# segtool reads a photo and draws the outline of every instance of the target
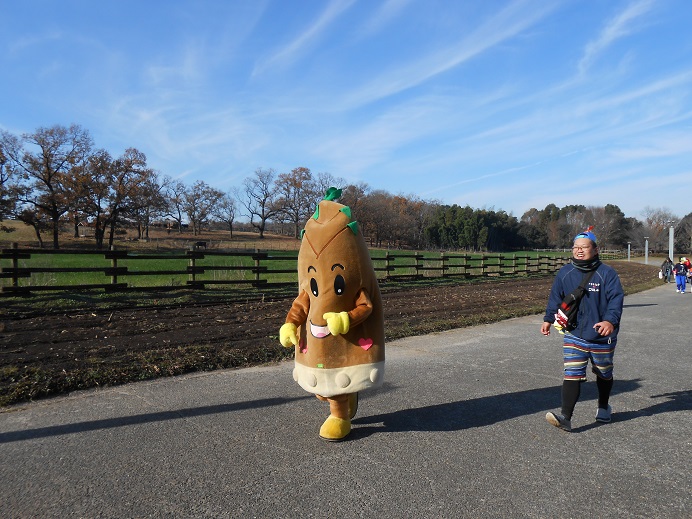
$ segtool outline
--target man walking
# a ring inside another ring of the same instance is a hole
[[[553,323],[564,336],[563,344],[564,376],[561,394],[562,398],[561,413],[548,412],[545,419],[554,426],[570,432],[573,412],[580,395],[581,383],[586,381],[586,368],[590,359],[599,394],[596,421],[607,423],[611,421],[612,410],[609,399],[613,384],[613,359],[623,307],[624,292],[616,270],[600,262],[596,237],[590,228],[576,236],[573,242],[573,260],[560,269],[552,285],[541,330],[542,334],[548,336]],[[568,317],[564,311],[570,312],[578,305],[574,317]],[[562,302],[571,301],[569,305]]]
[[[681,257],[679,262],[674,266],[673,271],[675,275],[676,285],[676,292],[683,294],[685,293],[688,268],[686,264],[686,258]]]

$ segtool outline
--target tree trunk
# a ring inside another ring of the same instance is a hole
[[[114,217],[110,224],[109,237],[109,241],[108,243],[109,249],[112,249],[114,242],[115,221]]]
[[[39,248],[41,248],[42,249],[44,247],[43,242],[41,235],[40,230],[38,225],[32,225],[32,226],[34,229],[37,239],[39,243]]]
[[[53,245],[54,249],[59,249],[59,213],[57,209],[53,207],[52,211],[53,229]]]

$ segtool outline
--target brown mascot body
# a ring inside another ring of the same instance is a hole
[[[299,294],[293,303],[280,332],[280,341],[284,347],[295,346],[295,365],[293,376],[301,387],[330,404],[330,415],[320,429],[320,436],[326,440],[337,441],[344,439],[351,431],[351,420],[356,412],[359,391],[382,385],[384,373],[384,322],[379,287],[365,241],[347,207],[334,201],[342,193],[339,189],[331,188],[306,224],[298,257]]]

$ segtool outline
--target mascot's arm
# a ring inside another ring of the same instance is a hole
[[[298,345],[297,327],[306,322],[309,308],[309,297],[307,293],[303,291],[294,301],[287,315],[285,324],[280,327],[280,343],[285,347],[289,347]]]
[[[365,289],[361,289],[357,296],[354,309],[348,312],[326,312],[323,316],[332,335],[344,334],[348,332],[351,326],[356,326],[365,320],[372,312],[373,308],[372,303]]]

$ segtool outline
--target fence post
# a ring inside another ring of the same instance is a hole
[[[194,254],[190,254],[189,257],[188,262],[189,272],[188,277],[188,281],[193,282],[193,284],[196,279],[195,267],[196,265],[196,259]],[[194,251],[194,246],[190,246],[190,252]],[[196,285],[191,285],[194,286]]]
[[[254,262],[255,266],[255,281],[257,285],[258,286],[259,286],[260,280],[260,258],[259,256],[260,250],[259,248],[255,248],[255,258]]]
[[[386,278],[386,279],[390,279],[390,262],[392,259],[390,256],[389,250],[386,254],[385,258]]]
[[[12,282],[12,286],[17,288],[18,284],[18,269],[19,267],[18,256],[16,253],[13,255],[12,262],[13,273]],[[13,241],[12,245],[12,249],[18,249],[18,243]]]
[[[443,250],[441,253],[441,267],[440,271],[441,273],[441,277],[446,277],[446,263],[447,259]]]
[[[111,258],[111,266],[113,270],[113,273],[111,277],[111,284],[116,286],[117,282],[117,259],[116,255],[112,255]],[[115,246],[111,244],[110,250],[113,251],[115,250]]]

